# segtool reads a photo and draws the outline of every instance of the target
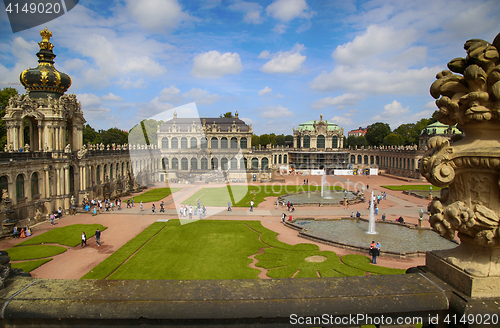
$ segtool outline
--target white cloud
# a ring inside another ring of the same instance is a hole
[[[258,92],[258,95],[261,96],[262,96],[268,93],[272,92],[272,89],[267,86],[266,87]]]
[[[276,0],[271,4],[266,9],[267,14],[272,17],[281,21],[286,22],[290,21],[296,18],[302,18],[309,19],[316,13],[310,10],[305,0]]]
[[[278,34],[282,34],[285,33],[288,27],[286,24],[276,24],[272,31]]]
[[[180,95],[180,90],[174,86],[170,86],[169,88],[165,88],[160,91],[160,97],[159,99],[164,102],[168,102],[171,101],[175,103],[180,101],[183,99]]]
[[[332,97],[328,97],[317,100],[311,104],[311,107],[315,109],[321,109],[330,106],[334,106],[338,109],[346,108],[344,106],[354,105],[365,98],[365,96],[360,94],[347,93],[333,98]]]
[[[262,58],[266,59],[271,58],[271,53],[267,50],[262,51],[259,55],[258,58]]]
[[[403,108],[401,103],[395,100],[393,102],[384,106],[384,111],[380,114],[373,117],[372,119],[374,122],[381,121],[390,124],[391,128],[398,126],[408,120],[408,114],[410,113],[409,106]]]
[[[145,80],[142,78],[140,78],[134,81],[129,78],[125,79],[122,78],[116,82],[117,84],[122,86],[122,88],[127,89],[142,89],[146,87]]]
[[[221,97],[216,94],[210,94],[208,91],[202,90],[198,88],[194,88],[189,91],[183,94],[183,96],[196,102],[196,104],[211,104],[219,101]]]
[[[253,2],[249,2],[238,0],[232,4],[228,7],[229,9],[245,13],[244,22],[254,24],[258,24],[262,23],[263,19],[262,19],[261,15],[263,8],[260,4]]]
[[[330,121],[336,124],[340,127],[351,125],[353,122],[351,118],[343,116],[335,116],[331,118]]]
[[[110,109],[102,106],[101,99],[97,95],[89,93],[84,94],[78,94],[77,97],[78,101],[81,101],[82,109],[87,120],[89,121],[98,120],[100,116],[102,120],[102,113],[106,113],[111,111]]]
[[[437,107],[435,101],[431,101],[427,103],[424,106],[425,109],[428,109],[437,110]]]
[[[277,93],[276,96],[278,98],[284,98],[285,96],[279,93]]]
[[[139,1],[135,0],[127,0],[127,8],[130,13],[143,27],[153,30],[165,28],[175,28],[183,21],[193,20],[195,18],[188,16],[190,15],[182,11],[182,9],[177,0],[143,0]]]
[[[110,92],[108,95],[105,95],[101,96],[101,100],[108,101],[123,101],[124,99],[122,97],[115,95],[114,94]]]
[[[300,52],[305,49],[304,45],[296,43],[290,51],[285,52],[281,51],[272,55],[269,53],[272,59],[261,67],[261,71],[268,73],[292,73],[300,69],[302,64],[306,60],[306,56],[301,55]]]
[[[288,109],[279,105],[277,106],[268,106],[262,107],[258,110],[262,112],[258,116],[266,119],[274,119],[287,117],[295,115],[294,114],[294,113]]]
[[[202,78],[219,78],[229,74],[238,74],[243,69],[238,53],[232,53],[228,52],[223,54],[213,50],[208,52],[197,55],[193,61],[193,68],[191,72],[194,76]]]

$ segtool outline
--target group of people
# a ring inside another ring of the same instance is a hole
[[[373,240],[370,246],[369,255],[372,256],[371,263],[373,264],[377,264],[376,262],[376,258],[380,256],[380,252],[381,246],[380,242],[375,243]]]
[[[29,226],[27,226],[24,228],[19,228],[16,226],[14,226],[13,231],[13,237],[16,238],[23,238],[28,237],[32,235],[32,232]]]
[[[281,220],[282,218],[282,223],[285,223],[286,219],[286,214],[284,213],[282,213]],[[292,221],[293,219],[292,215],[290,213],[288,220],[288,221]]]
[[[96,212],[102,213],[104,208],[105,211],[114,211],[116,207],[116,209],[121,211],[121,204],[122,202],[120,198],[116,198],[114,201],[108,198],[103,201],[96,199],[89,200],[85,199],[82,204],[83,209],[88,212],[92,210],[94,215],[98,213]],[[130,208],[130,198],[127,201],[127,208]],[[133,197],[132,199],[132,207],[133,205]]]
[[[164,206],[164,202],[162,201],[161,200],[160,207],[160,213],[163,212],[165,212]],[[155,204],[152,204],[152,213],[154,214],[156,213],[156,209]],[[141,210],[143,209],[143,205],[141,200]]]
[[[198,200],[198,204],[194,206],[194,207],[190,205],[188,206],[183,205],[180,209],[179,212],[179,217],[182,218],[187,218],[192,219],[194,215],[194,217],[198,217],[201,219],[206,216],[207,211],[205,205],[201,206],[201,204]]]

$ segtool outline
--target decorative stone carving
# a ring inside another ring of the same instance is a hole
[[[500,33],[491,44],[483,40],[474,39],[466,42],[464,48],[467,53],[466,58],[456,58],[448,63],[449,70],[438,73],[430,91],[432,96],[437,99],[436,104],[438,108],[437,119],[444,124],[452,125],[456,124],[465,134],[464,138],[451,145],[447,138],[438,136],[429,139],[428,146],[433,153],[422,160],[421,173],[432,184],[443,188],[440,197],[432,200],[430,223],[435,230],[447,238],[453,238],[457,232],[462,244],[454,250],[436,252],[441,258],[471,275],[478,277],[500,277],[500,205],[500,55]]]
[[[87,152],[88,151],[86,146],[84,144],[81,149],[77,151],[77,157],[78,159],[82,159],[85,155]]]

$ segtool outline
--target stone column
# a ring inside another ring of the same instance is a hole
[[[45,166],[44,168],[45,174],[45,194],[45,198],[50,198],[50,168],[49,166]]]
[[[64,168],[65,181],[64,190],[64,206],[65,210],[69,210],[70,202],[70,169],[69,165],[65,167]]]

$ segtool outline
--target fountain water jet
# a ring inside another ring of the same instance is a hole
[[[375,229],[375,223],[374,204],[374,196],[372,191],[371,195],[370,210],[369,224],[368,231],[365,233],[370,234],[377,234],[376,230]]]

